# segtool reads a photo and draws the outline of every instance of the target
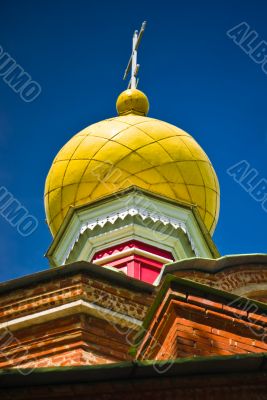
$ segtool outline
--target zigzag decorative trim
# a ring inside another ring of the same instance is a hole
[[[160,221],[164,226],[169,225],[176,229],[181,229],[185,233],[188,238],[192,250],[195,254],[197,258],[199,255],[194,242],[186,227],[185,223],[176,219],[148,211],[139,207],[132,207],[115,213],[92,220],[90,220],[82,225],[76,237],[68,248],[66,257],[65,258],[63,264],[65,264],[71,253],[75,245],[79,240],[80,236],[87,230],[93,231],[97,226],[102,228],[108,223],[114,224],[118,219],[123,220],[128,216],[140,216],[144,222],[147,218],[148,219],[155,223]]]

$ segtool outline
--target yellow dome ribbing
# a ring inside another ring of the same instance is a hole
[[[135,89],[129,89],[121,94],[117,101],[118,117],[108,119],[89,126],[77,134],[61,149],[53,162],[46,181],[45,190],[45,206],[47,221],[53,236],[57,233],[67,212],[71,206],[83,205],[133,185],[170,198],[197,205],[201,216],[208,230],[212,233],[216,227],[219,211],[219,186],[216,174],[206,154],[192,137],[184,131],[168,123],[145,116],[148,111],[149,105],[147,98],[143,93]]]

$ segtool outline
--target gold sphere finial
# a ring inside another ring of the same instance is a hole
[[[117,100],[116,105],[117,111],[119,115],[135,114],[140,115],[146,116],[149,110],[149,102],[147,96],[141,91],[137,89],[127,89],[120,94]]]

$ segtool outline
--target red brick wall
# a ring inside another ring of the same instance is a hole
[[[149,359],[164,360],[173,359],[181,357],[225,355],[249,353],[257,353],[267,351],[267,316],[258,314],[244,310],[216,301],[193,295],[187,295],[183,293],[177,293],[169,289],[162,303],[154,317],[148,329],[141,347],[138,352],[138,359]]]
[[[59,307],[78,301],[82,301],[91,306],[90,310],[85,314],[77,308],[73,314],[60,317],[56,314],[49,316],[44,315],[33,320],[26,321],[14,328],[0,330],[0,368],[27,366],[31,367],[86,365],[112,363],[132,359],[128,352],[132,344],[132,338],[136,333],[138,326],[129,326],[119,322],[109,321],[109,312],[116,317],[137,320],[141,323],[154,296],[149,293],[124,287],[117,284],[79,273],[70,277],[60,278],[47,282],[11,291],[0,296],[0,323],[9,322],[15,319],[28,317],[41,312],[52,311]],[[94,307],[98,307],[98,314],[94,314]]]
[[[0,368],[29,366],[28,367],[32,368],[52,366],[83,365],[102,364],[130,360],[128,350],[130,346],[129,342],[130,338],[129,335],[120,334],[116,328],[108,322],[89,316],[80,314],[75,316],[68,317],[20,330],[15,333],[15,340],[11,340],[7,342],[8,338],[6,334],[0,342]],[[120,332],[126,331],[121,326]],[[133,335],[135,331],[129,333]]]

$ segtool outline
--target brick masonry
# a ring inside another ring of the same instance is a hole
[[[79,273],[71,276],[31,285],[15,290],[0,295],[0,363],[0,368],[25,368],[102,364],[130,360],[129,349],[133,343],[133,339],[154,297],[153,294],[112,283],[102,279],[93,277],[86,273]],[[82,302],[84,309],[79,306],[71,307],[78,302]]]
[[[258,308],[257,303],[243,302],[236,297],[234,301],[221,298],[220,291],[217,295],[198,291],[194,288],[183,286],[178,291],[169,288],[166,293],[148,326],[142,343],[137,352],[137,359],[144,360],[167,360],[186,357],[242,354],[251,353],[261,353],[267,351],[267,314]]]
[[[133,356],[128,352],[135,343],[138,332],[164,282],[157,288],[147,285],[150,289],[146,290],[131,283],[136,281],[126,277],[122,285],[119,272],[108,272],[112,279],[91,273],[89,267],[87,271],[68,274],[66,266],[66,274],[37,282],[27,283],[0,293],[0,368],[27,368],[91,365],[99,365],[132,360]],[[172,289],[160,303],[153,320],[147,328],[148,336],[142,344],[138,355],[138,359],[152,359],[165,360],[169,357],[178,357],[255,353],[267,351],[264,339],[266,318],[255,310],[243,310],[237,305],[224,304],[221,299],[211,299],[204,292],[195,295],[193,291],[178,292]],[[233,291],[246,285],[267,281],[267,269],[257,267],[257,271],[253,270],[253,266],[242,266],[233,270],[229,269],[214,274],[197,271],[175,271],[174,275],[196,280],[214,287]]]
[[[251,264],[247,265],[245,264],[240,266],[229,267],[219,272],[213,273],[190,269],[187,270],[173,271],[172,274],[178,277],[190,279],[203,284],[232,293],[245,295],[247,297],[261,301],[267,302],[267,264]]]

